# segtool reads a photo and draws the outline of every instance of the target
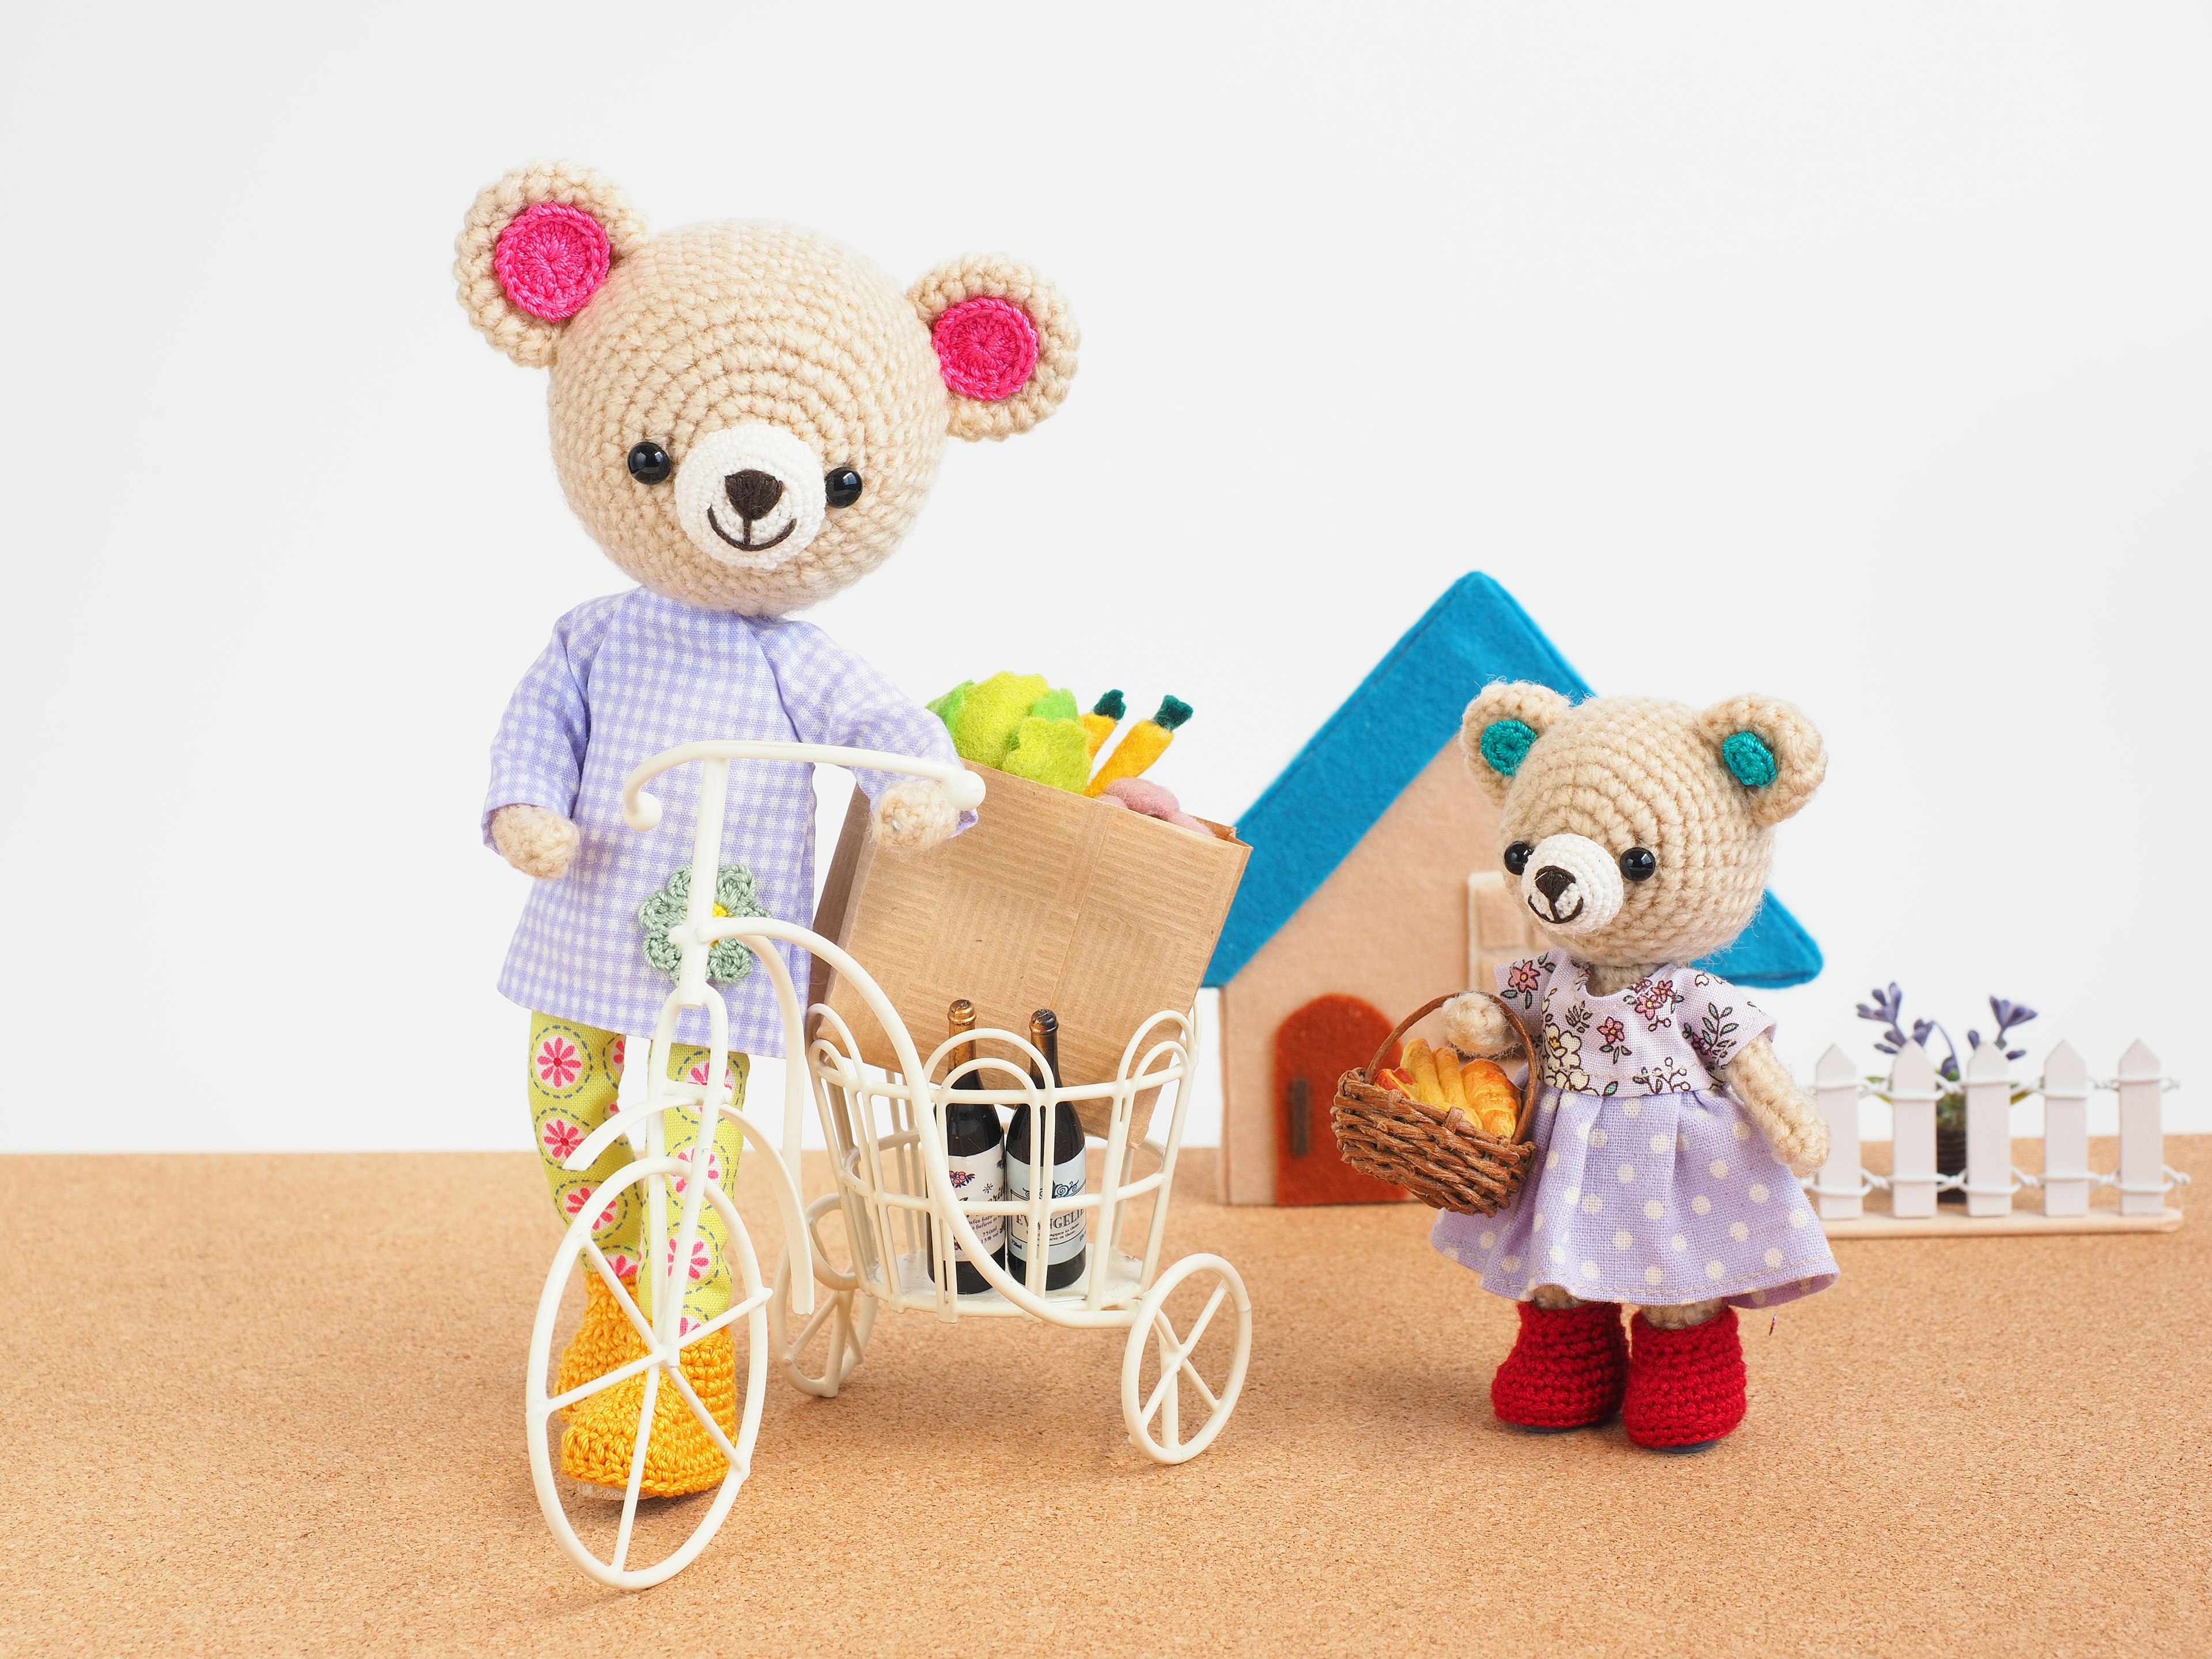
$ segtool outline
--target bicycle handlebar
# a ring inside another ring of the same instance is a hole
[[[761,760],[836,765],[850,769],[896,773],[939,781],[955,810],[971,810],[980,805],[986,792],[983,779],[962,766],[907,755],[838,746],[763,740],[709,740],[690,743],[661,752],[635,768],[623,781],[623,804],[625,821],[631,829],[645,832],[659,826],[663,811],[659,798],[643,791],[644,785],[665,772],[694,761]]]

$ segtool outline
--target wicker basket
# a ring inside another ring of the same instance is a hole
[[[1523,1180],[1534,1151],[1528,1137],[1540,1086],[1540,1074],[1529,1031],[1515,1010],[1496,996],[1489,998],[1505,1013],[1530,1061],[1519,1114],[1510,1141],[1488,1135],[1462,1110],[1433,1108],[1373,1081],[1391,1047],[1413,1026],[1454,998],[1448,995],[1432,1000],[1402,1020],[1381,1045],[1367,1068],[1347,1071],[1340,1077],[1331,1116],[1341,1157],[1346,1164],[1404,1188],[1433,1207],[1477,1216],[1492,1214],[1510,1203]]]

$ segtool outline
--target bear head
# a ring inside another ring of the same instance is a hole
[[[455,275],[462,304],[478,329],[518,365],[549,368],[552,449],[565,498],[616,565],[653,592],[706,608],[773,617],[827,599],[883,562],[905,534],[928,490],[946,436],[1002,439],[1035,426],[1065,398],[1075,367],[1077,330],[1054,289],[1029,268],[1006,258],[972,256],[940,265],[904,292],[872,264],[808,232],[763,222],[715,222],[652,236],[620,191],[596,172],[545,162],[513,172],[480,193],[458,239]]]
[[[1489,685],[1464,711],[1460,742],[1471,774],[1500,808],[1499,853],[1539,930],[1583,963],[1625,967],[1690,961],[1724,948],[1747,926],[1759,907],[1771,867],[1772,827],[1806,805],[1825,776],[1826,756],[1819,734],[1792,705],[1756,695],[1735,697],[1702,712],[1662,700],[1601,696],[1574,705],[1549,688],[1520,682]]]

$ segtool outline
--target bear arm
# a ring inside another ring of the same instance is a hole
[[[1725,1067],[1720,1080],[1748,1114],[1777,1154],[1794,1174],[1803,1176],[1815,1170],[1826,1161],[1829,1137],[1826,1117],[1804,1097],[1763,1034],[1741,1048]]]
[[[886,848],[905,854],[928,850],[950,837],[957,827],[959,816],[937,781],[923,778],[908,778],[883,788],[872,805],[875,837]]]
[[[492,817],[490,828],[493,844],[512,866],[540,879],[554,879],[566,873],[580,843],[580,834],[574,823],[548,808],[531,805],[512,804],[500,807]]]
[[[1443,1012],[1443,1029],[1448,1040],[1464,1054],[1489,1058],[1519,1053],[1522,1044],[1517,1034],[1499,1006],[1480,993],[1468,992],[1447,1003]]]

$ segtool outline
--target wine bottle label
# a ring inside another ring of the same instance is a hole
[[[1055,1212],[1048,1222],[1047,1259],[1048,1266],[1067,1261],[1083,1249],[1085,1237],[1085,1216],[1080,1210]],[[1052,1196],[1056,1199],[1082,1194],[1085,1182],[1085,1161],[1080,1151],[1053,1169]],[[1008,1158],[1005,1165],[1008,1198],[1023,1201],[1030,1197],[1030,1165],[1024,1160]],[[1009,1251],[1028,1259],[1031,1224],[1026,1214],[1007,1217]]]
[[[948,1156],[947,1162],[952,1189],[957,1198],[973,1202],[994,1202],[1005,1198],[1003,1144],[993,1146],[983,1152],[964,1156]],[[971,1226],[987,1255],[996,1253],[1004,1240],[1006,1218],[1001,1215],[970,1215]]]

